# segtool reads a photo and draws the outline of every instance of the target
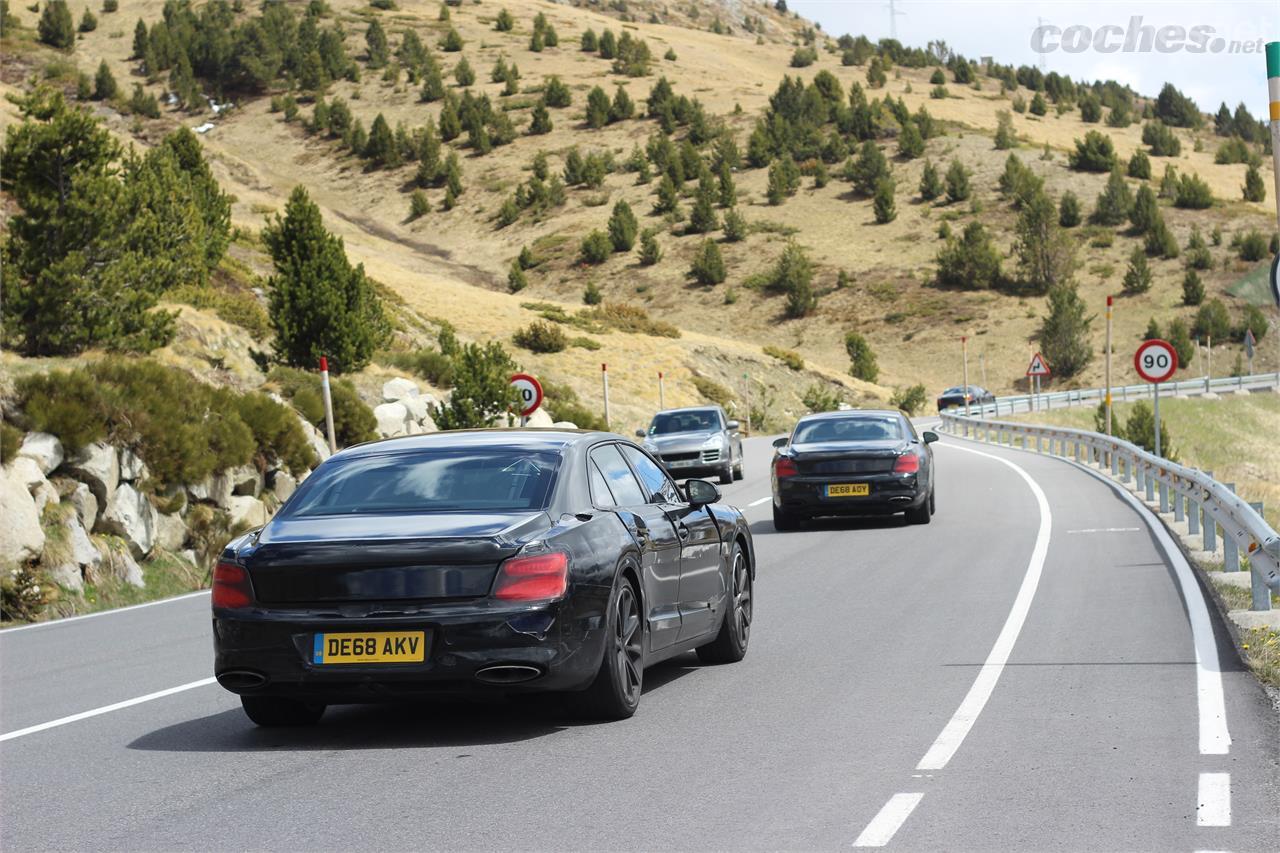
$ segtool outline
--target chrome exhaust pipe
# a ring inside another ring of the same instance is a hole
[[[542,672],[538,667],[522,664],[501,664],[484,667],[475,673],[476,679],[482,682],[492,684],[515,684],[530,681],[541,676]]]
[[[219,684],[230,691],[237,692],[252,690],[260,687],[266,684],[268,679],[263,674],[249,670],[229,670],[217,674],[216,678]]]

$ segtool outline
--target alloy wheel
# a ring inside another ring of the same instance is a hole
[[[642,637],[638,607],[634,592],[629,583],[624,583],[618,592],[615,611],[615,652],[622,691],[629,703],[638,702],[642,681]]]

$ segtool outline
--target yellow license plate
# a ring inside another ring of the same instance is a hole
[[[826,491],[827,497],[849,497],[868,496],[870,489],[869,484],[865,483],[855,483],[851,484],[831,484],[826,487]]]
[[[425,660],[426,635],[424,631],[393,632],[318,633],[314,635],[313,664],[407,663],[421,662]]]

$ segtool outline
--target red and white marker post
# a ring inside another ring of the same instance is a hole
[[[1154,452],[1157,457],[1162,457],[1160,430],[1160,402],[1159,385],[1172,377],[1178,369],[1178,353],[1171,343],[1160,339],[1151,339],[1142,343],[1135,353],[1134,360],[1135,370],[1143,380],[1153,384],[1154,398]]]

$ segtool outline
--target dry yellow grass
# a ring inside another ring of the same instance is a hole
[[[870,96],[892,95],[955,126],[927,146],[927,156],[941,164],[957,155],[971,168],[980,214],[968,205],[917,204],[915,191],[923,161],[894,162],[899,218],[888,226],[873,225],[869,200],[851,199],[847,183],[835,178],[825,189],[805,188],[779,208],[765,204],[765,170],[738,173],[739,209],[749,222],[780,224],[794,230],[817,264],[816,284],[824,293],[818,315],[801,321],[783,319],[781,301],[741,286],[780,253],[786,238],[767,229],[723,248],[730,280],[715,288],[690,287],[685,275],[698,239],[663,231],[664,260],[646,269],[620,255],[587,270],[573,264],[573,248],[589,229],[603,226],[613,202],[625,198],[647,228],[663,224],[650,213],[652,186],[637,187],[629,174],[610,175],[601,191],[570,190],[568,203],[544,219],[495,230],[491,219],[540,149],[549,152],[554,170],[571,144],[624,156],[655,129],[651,121],[627,121],[594,132],[581,127],[582,108],[590,86],[623,84],[638,103],[661,74],[736,132],[740,148],[783,75],[830,71],[846,86],[865,82],[865,69],[841,67],[838,56],[820,50],[817,64],[798,71],[789,67],[789,30],[805,23],[752,6],[770,22],[765,45],[742,32],[723,37],[707,31],[710,3],[694,29],[681,25],[623,23],[598,11],[530,0],[506,4],[518,17],[515,33],[495,33],[491,20],[503,3],[465,4],[451,12],[479,81],[472,90],[503,101],[487,74],[499,55],[519,65],[524,89],[559,74],[574,92],[574,106],[552,112],[556,130],[543,137],[523,137],[479,159],[462,152],[466,190],[457,208],[407,223],[409,167],[374,173],[269,111],[266,98],[241,102],[203,138],[218,177],[238,199],[232,214],[237,226],[255,230],[296,184],[306,184],[350,254],[423,316],[449,319],[466,338],[504,340],[534,317],[520,303],[547,299],[573,306],[591,279],[610,301],[634,303],[685,330],[678,341],[615,333],[598,337],[604,349],[540,356],[518,353],[524,364],[574,388],[589,405],[600,407],[599,363],[609,362],[618,417],[638,421],[656,402],[656,372],[666,372],[668,404],[698,400],[690,379],[695,371],[739,387],[744,371],[775,387],[794,409],[800,388],[817,376],[842,377],[847,367],[842,335],[852,328],[867,334],[880,359],[882,391],[844,379],[851,392],[884,399],[891,387],[923,382],[930,394],[959,380],[959,334],[970,334],[971,376],[1000,391],[1019,384],[1044,307],[1044,299],[940,291],[930,286],[939,224],[948,219],[956,231],[977,214],[1008,250],[1016,216],[996,197],[995,184],[1006,155],[990,144],[998,110],[1010,107],[995,81],[984,78],[982,91],[948,83],[949,99],[929,98],[928,70],[903,69]],[[1013,115],[1015,130],[1025,142],[1018,154],[1045,179],[1053,195],[1072,187],[1088,212],[1104,178],[1065,170],[1066,150],[1091,127],[1109,134],[1124,158],[1140,146],[1141,123],[1122,130],[1081,123],[1077,110],[1058,116]],[[419,102],[416,88],[383,82],[380,73],[366,70],[359,85],[341,81],[331,88],[368,127],[377,114],[415,128],[440,107]],[[161,0],[139,0],[80,39],[73,58],[88,72],[104,57],[124,88],[136,79],[128,61],[134,20],[159,18]],[[1180,315],[1180,261],[1153,261],[1156,284],[1149,294],[1119,301],[1116,324],[1117,351],[1136,343],[1149,318]],[[653,76],[631,80],[608,73],[608,62],[578,51],[578,36],[587,27],[628,31],[648,42],[655,59]],[[1104,296],[1117,291],[1133,240],[1119,235],[1111,248],[1081,250],[1080,293],[1097,312],[1092,341],[1101,351]],[[1181,243],[1197,222],[1206,234],[1218,223],[1227,235],[1253,226],[1270,230],[1270,200],[1258,206],[1232,200],[1202,213],[1165,209],[1165,218]],[[1238,199],[1244,167],[1212,164],[1218,139],[1203,131],[1204,152],[1194,152],[1192,135],[1178,130],[1184,144],[1177,168],[1202,174],[1220,199]],[[530,287],[518,295],[504,293],[506,269],[521,247],[544,237],[566,240],[569,252],[529,272]],[[435,3],[409,3],[380,17],[396,47],[402,28],[412,27],[431,48],[443,30]],[[331,0],[354,57],[363,51],[365,21],[376,12],[352,0]],[[1210,295],[1220,294],[1242,271],[1223,246],[1214,250],[1216,269],[1204,277]],[[560,46],[537,54],[527,49],[532,17],[542,11],[559,31]],[[816,374],[792,374],[759,353],[766,342],[797,350]],[[143,127],[142,141],[157,138],[175,119],[167,117]],[[1077,380],[1085,385],[1101,382],[1100,358]],[[127,137],[133,119],[107,115],[113,130]],[[851,272],[853,286],[834,291],[837,270]],[[1275,365],[1275,348],[1264,347],[1259,370]],[[459,54],[436,53],[447,75]],[[527,125],[527,108],[510,113],[519,131]],[[653,4],[632,3],[641,21]],[[732,285],[739,299],[725,305],[724,291]],[[1119,360],[1118,382],[1126,379],[1126,359]],[[661,59],[668,46],[679,56],[675,62]],[[1054,160],[1038,159],[1046,141]],[[1157,178],[1166,160],[1152,158]]]

